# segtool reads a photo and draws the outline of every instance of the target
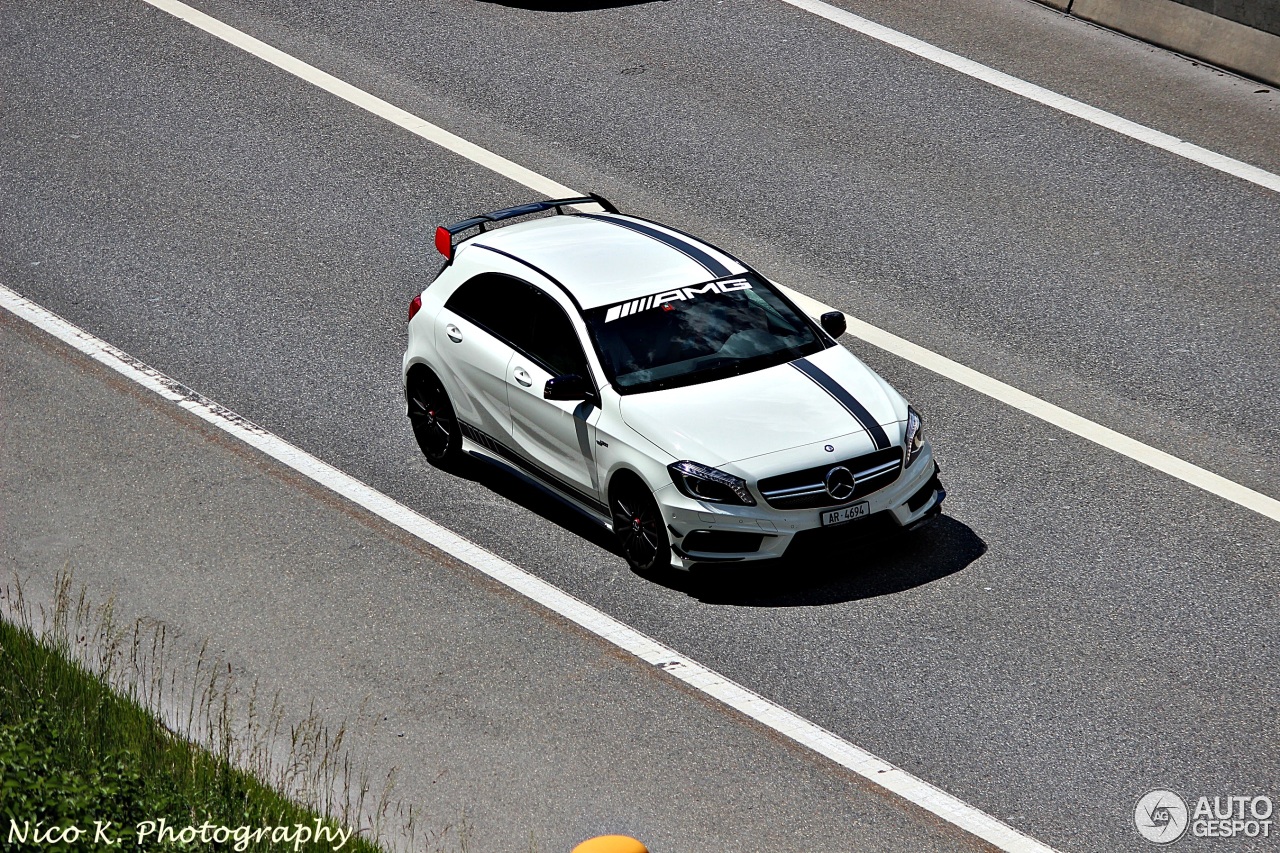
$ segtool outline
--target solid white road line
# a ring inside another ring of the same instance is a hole
[[[787,4],[821,17],[839,25],[1020,96],[1209,167],[1275,191],[1280,191],[1280,176],[1118,116],[981,64],[819,0],[780,0]]]
[[[176,0],[144,0],[150,4],[242,50],[416,135],[509,178],[535,191],[551,197],[567,197],[575,195],[573,190],[466,140],[316,68],[210,16]]]
[[[847,314],[848,334],[967,387],[1168,475],[1274,520],[1280,521],[1280,501],[1083,417]],[[801,307],[816,318],[826,311],[837,310],[805,295],[779,284]]]
[[[1052,404],[849,315],[849,332],[866,342],[1098,444],[1274,520],[1280,521],[1280,501],[1234,482]],[[144,0],[151,5],[429,141],[549,197],[577,197],[584,194],[545,177],[432,124],[176,0]],[[865,25],[871,35],[1021,94],[1038,91],[1051,100],[1035,99],[1063,109],[1054,99],[1167,140],[1175,139],[1031,85],[822,3],[805,0],[783,0],[847,26]],[[788,292],[804,303],[814,316],[834,308],[788,288]],[[1206,151],[1220,161],[1237,165],[1272,180],[1272,189],[1280,189],[1280,177]],[[1250,180],[1244,173],[1230,172]]]
[[[1002,850],[1020,853],[1053,853],[1053,849],[972,806],[734,682],[431,521],[380,492],[342,472],[0,284],[0,306],[106,366],[440,550],[460,560],[602,638],[779,733]]]

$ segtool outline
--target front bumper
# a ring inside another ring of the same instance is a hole
[[[861,533],[910,529],[923,525],[940,513],[945,494],[931,447],[927,442],[919,456],[892,484],[846,505],[867,502],[868,516],[846,524],[824,528],[821,523],[822,513],[835,508],[792,510],[774,509],[763,502],[751,507],[704,503],[687,497],[670,484],[653,493],[667,523],[672,543],[672,566],[686,569],[697,563],[720,563],[775,559],[784,555],[795,544],[819,542],[825,538],[844,541]]]

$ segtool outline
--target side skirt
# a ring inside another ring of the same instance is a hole
[[[514,475],[583,515],[612,533],[612,522],[605,506],[597,501],[590,500],[549,477],[486,434],[460,422],[463,432],[462,449],[469,455],[500,468]]]

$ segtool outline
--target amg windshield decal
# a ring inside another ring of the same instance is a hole
[[[708,293],[727,293],[735,291],[751,289],[751,283],[744,278],[735,278],[725,280],[713,281],[702,285],[673,289],[611,306],[607,309],[604,321],[606,323],[676,301],[690,300]]]

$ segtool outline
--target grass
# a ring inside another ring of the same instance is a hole
[[[243,690],[235,682],[231,666],[209,658],[206,646],[189,655],[176,655],[168,628],[159,622],[117,626],[112,603],[91,606],[82,589],[76,598],[65,571],[55,581],[51,607],[39,607],[39,620],[25,601],[20,581],[0,590],[0,640],[0,849],[44,849],[69,846],[68,826],[84,831],[79,843],[90,847],[98,826],[122,847],[156,850],[334,850],[345,836],[341,850],[368,853],[389,849],[468,849],[470,832],[465,819],[418,838],[414,811],[390,800],[393,778],[388,776],[376,797],[367,773],[354,767],[344,746],[345,728],[328,728],[312,708],[305,718],[288,726],[277,698],[265,703],[256,683]],[[278,827],[288,828],[293,835],[282,841]],[[255,840],[250,830],[269,828]],[[170,834],[161,838],[163,819]]]
[[[286,799],[225,759],[171,733],[140,706],[112,692],[107,685],[22,628],[3,621],[0,626],[0,797],[6,843],[61,840],[76,826],[93,838],[100,826],[105,836],[131,847],[141,844],[158,850],[179,849],[184,826],[227,827],[249,842],[248,828],[304,825],[312,834],[322,825],[334,833],[301,849],[332,850],[348,832],[331,821],[317,824],[316,815]],[[379,849],[363,839],[353,838],[343,849],[367,853]],[[239,849],[279,849],[268,838]],[[161,838],[160,818],[177,830],[171,839]],[[47,834],[56,827],[59,837]]]

